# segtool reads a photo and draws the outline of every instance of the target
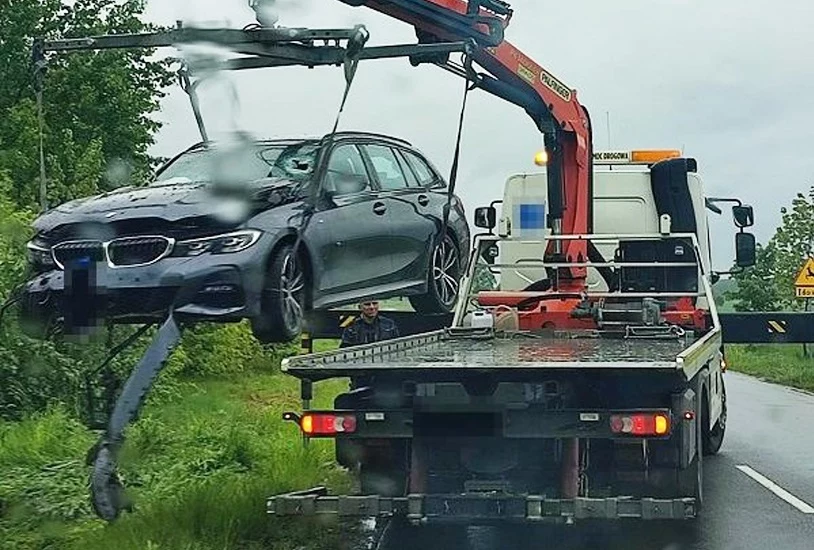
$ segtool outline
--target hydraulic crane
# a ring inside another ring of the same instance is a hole
[[[508,3],[497,0],[339,0],[351,6],[363,6],[413,25],[420,44],[473,40],[476,45],[469,58],[492,75],[478,74],[474,84],[479,88],[523,108],[529,115],[542,134],[547,157],[548,201],[547,207],[548,225],[553,234],[575,235],[592,233],[592,146],[590,118],[587,109],[579,103],[576,92],[504,39],[504,30],[510,22],[513,12]],[[582,240],[554,240],[549,246],[547,259],[577,262],[587,261],[587,242]],[[581,267],[561,269],[558,279],[560,284],[556,290],[567,292],[581,291],[585,283],[586,269]],[[436,61],[439,65],[468,79],[473,76],[450,62],[447,55]]]

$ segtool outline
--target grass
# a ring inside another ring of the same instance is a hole
[[[809,391],[814,391],[814,357],[804,357],[802,345],[726,345],[726,358],[728,367],[736,371],[755,376],[764,380]]]
[[[97,437],[61,408],[53,408],[19,422],[0,422],[0,547],[14,549],[216,550],[293,548],[312,550],[343,547],[352,538],[349,527],[333,522],[275,520],[265,515],[265,500],[269,495],[324,484],[338,492],[349,489],[349,477],[334,465],[332,442],[316,440],[304,448],[295,426],[281,421],[282,411],[300,409],[297,380],[275,372],[274,364],[213,378],[209,377],[177,385],[171,397],[149,401],[140,420],[129,430],[119,469],[137,509],[110,525],[96,519],[89,505],[85,454]],[[801,346],[727,346],[727,359],[731,369],[783,384],[814,391],[814,359],[803,357]],[[333,396],[347,387],[345,381],[326,381],[316,386],[316,406],[330,407]],[[316,341],[317,352],[335,348],[338,341]]]
[[[188,550],[276,548],[339,548],[347,529],[332,523],[275,520],[265,515],[265,499],[272,494],[323,484],[340,491],[348,487],[349,477],[333,464],[333,443],[319,440],[303,447],[296,427],[281,420],[282,411],[300,409],[297,381],[285,375],[249,373],[230,379],[212,379],[184,385],[176,399],[146,406],[143,417],[129,430],[119,469],[137,509],[109,525],[95,518],[89,505],[85,454],[97,437],[58,407],[20,422],[0,424],[0,547],[19,549],[177,549]],[[348,386],[342,380],[319,383],[315,392],[316,406],[330,406],[334,395]]]

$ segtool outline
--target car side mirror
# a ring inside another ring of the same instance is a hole
[[[753,234],[745,232],[736,233],[735,249],[736,247],[736,266],[743,268],[754,266],[756,262],[756,244],[755,237]]]
[[[492,205],[487,207],[480,207],[475,209],[474,220],[476,226],[482,228],[490,230],[496,226],[496,210]]]
[[[737,206],[733,206],[732,211],[735,225],[739,228],[751,227],[754,223],[754,217],[753,208],[748,205],[741,205]]]

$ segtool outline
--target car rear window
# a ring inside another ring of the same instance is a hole
[[[439,183],[437,176],[422,159],[413,153],[405,151],[404,155],[410,165],[418,178],[419,182],[421,186],[428,187]]]

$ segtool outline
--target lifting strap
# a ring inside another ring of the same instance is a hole
[[[458,125],[456,143],[450,173],[446,204],[444,205],[442,230],[440,234],[441,239],[443,239],[447,231],[450,211],[456,185],[459,166],[461,144],[463,128],[465,117],[468,95],[471,90],[477,87],[477,77],[472,68],[471,59],[468,55],[464,55],[464,65],[467,74]]]
[[[348,42],[343,65],[345,81],[345,86],[342,99],[338,110],[332,130],[328,137],[328,143],[332,142],[337,131],[356,73],[360,59],[360,55],[369,37],[369,33],[363,25],[357,25],[355,34]],[[310,200],[305,202],[301,221],[291,253],[290,260],[296,265],[299,250],[304,234],[310,223],[315,208],[316,190],[312,188],[309,194]]]

